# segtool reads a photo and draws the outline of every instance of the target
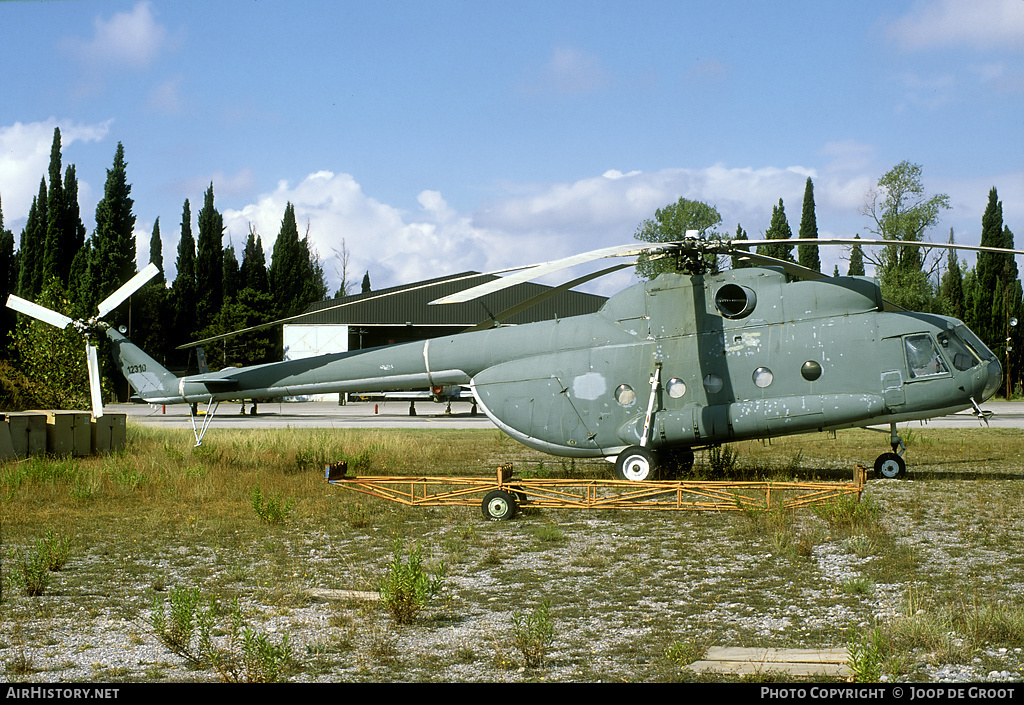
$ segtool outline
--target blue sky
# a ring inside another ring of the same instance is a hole
[[[375,289],[475,268],[485,271],[632,241],[638,223],[680,196],[710,202],[721,211],[725,233],[741,224],[752,238],[762,234],[780,197],[795,234],[806,177],[813,178],[820,236],[868,236],[864,199],[880,176],[904,159],[921,165],[928,194],[947,193],[952,204],[929,239],[977,244],[989,189],[996,187],[1018,247],[1024,244],[1024,0],[819,2],[492,1],[432,0],[381,2],[267,0],[66,2],[0,2],[0,62],[0,195],[5,223],[18,236],[48,163],[54,125],[62,128],[64,164],[76,164],[83,215],[88,229],[118,142],[124,143],[137,220],[140,264],[145,264],[153,221],[160,218],[166,268],[172,277],[183,202],[190,199],[194,218],[211,181],[230,241],[239,253],[251,226],[261,234],[269,257],[287,201],[320,254],[333,292],[338,285],[343,241],[350,280],[357,285],[366,270]],[[597,289],[607,294],[629,282],[622,273]],[[845,273],[841,250],[822,257]]]

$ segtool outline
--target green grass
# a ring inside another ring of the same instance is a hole
[[[724,678],[688,673],[681,662],[707,645],[827,647],[861,643],[879,627],[884,672],[906,678],[924,678],[923,664],[960,663],[1019,672],[1024,644],[1024,608],[1016,601],[1024,584],[1024,462],[1024,433],[997,429],[958,430],[916,429],[906,435],[911,481],[869,481],[863,501],[810,511],[747,513],[530,510],[511,522],[484,522],[477,507],[409,508],[326,484],[322,465],[344,459],[360,474],[490,476],[501,462],[549,476],[611,477],[604,461],[568,463],[527,450],[496,431],[331,430],[213,431],[199,450],[186,434],[129,426],[128,448],[112,456],[80,459],[33,459],[0,465],[4,588],[0,635],[0,669],[30,681],[63,678],[90,656],[58,653],[62,635],[103,623],[119,645],[155,640],[144,628],[154,602],[177,589],[195,589],[223,604],[239,603],[258,632],[291,637],[295,680],[664,681]],[[734,472],[755,478],[849,479],[854,463],[868,464],[888,446],[884,434],[854,431],[737,445]],[[380,605],[354,597],[321,601],[310,590],[376,592],[393,559],[396,541],[421,547],[425,567],[445,566],[445,584],[409,625],[397,625]],[[216,680],[213,670],[190,669],[169,650],[159,662],[132,660],[126,645],[124,662],[105,664],[85,680]],[[59,537],[64,561],[41,598],[12,589],[13,555]],[[513,640],[513,615],[528,615],[545,599],[555,630],[541,667],[528,669]],[[283,522],[263,521],[254,510],[252,492],[259,487],[263,498],[280,498],[291,507]],[[705,453],[698,453],[697,472],[707,472]]]

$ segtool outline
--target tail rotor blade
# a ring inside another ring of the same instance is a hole
[[[134,293],[159,272],[159,268],[155,264],[151,263],[133,277],[102,302],[98,305],[98,317],[103,318]]]
[[[16,296],[12,295],[8,298],[7,306],[12,309],[36,319],[54,326],[58,328],[63,329],[74,322],[71,318]]]
[[[90,392],[93,416],[95,418],[99,418],[103,416],[103,403],[97,348],[90,343],[86,343],[86,351],[88,367]]]

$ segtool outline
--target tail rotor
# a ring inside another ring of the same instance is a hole
[[[87,319],[73,319],[65,315],[13,295],[9,297],[7,304],[9,308],[61,329],[73,327],[85,338],[85,349],[89,380],[90,395],[93,417],[98,418],[103,417],[103,404],[98,353],[93,340],[96,335],[103,334],[109,326],[102,319],[127,299],[160,271],[156,264],[150,264],[100,303],[97,308],[97,315]]]

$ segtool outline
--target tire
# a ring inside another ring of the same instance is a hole
[[[906,476],[906,464],[903,458],[897,454],[892,452],[880,455],[876,460],[874,466],[875,472],[882,477],[890,479],[904,479]]]
[[[506,521],[511,519],[515,516],[517,509],[516,501],[513,495],[503,490],[493,490],[486,495],[482,503],[482,509],[483,517],[488,520]]]
[[[655,480],[659,471],[656,457],[652,451],[640,446],[631,446],[622,451],[617,458],[615,466],[615,474],[618,479],[636,482]]]

